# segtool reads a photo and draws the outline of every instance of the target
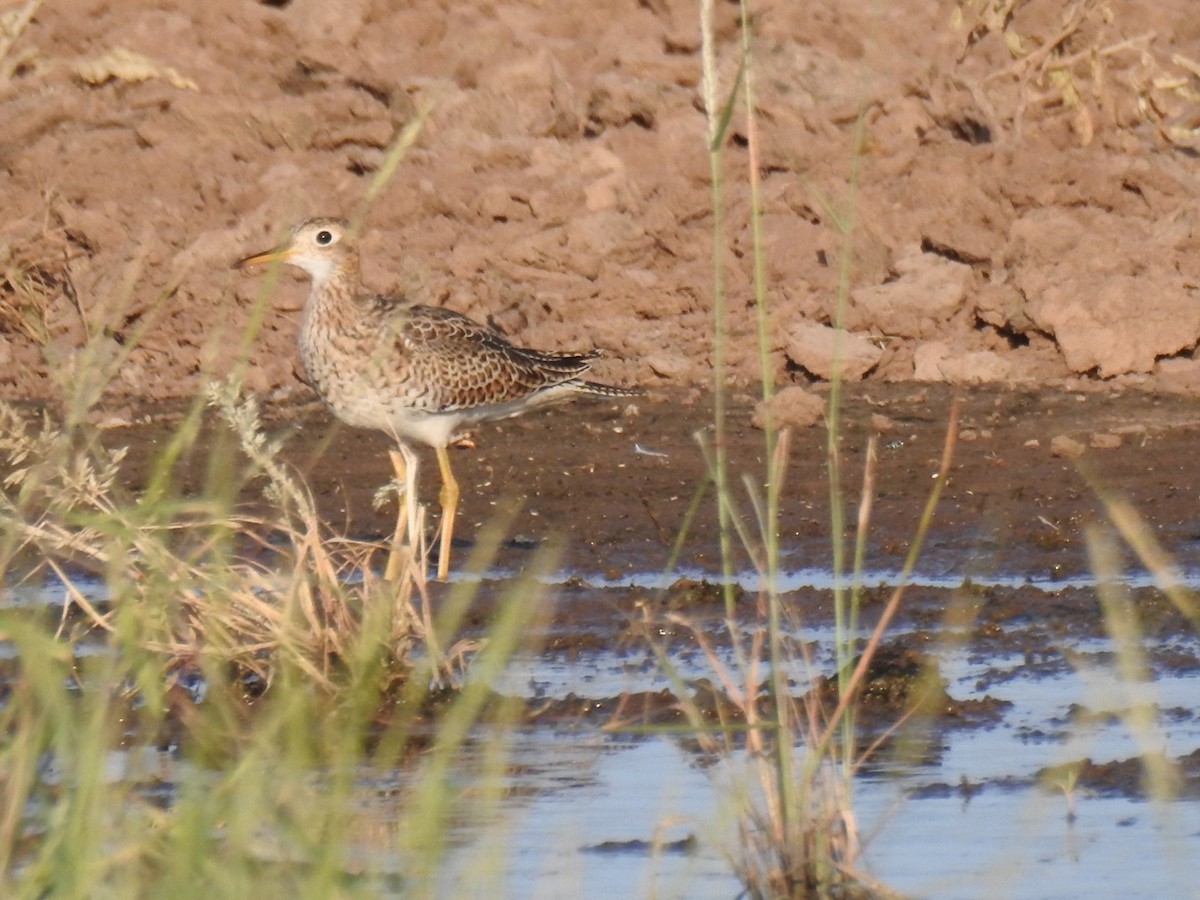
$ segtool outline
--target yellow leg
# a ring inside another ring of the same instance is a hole
[[[385,571],[385,580],[392,581],[398,577],[402,564],[401,550],[407,535],[415,538],[417,534],[417,507],[416,482],[418,459],[414,451],[402,443],[398,449],[389,452],[398,484],[403,484],[403,497],[399,505],[396,525]]]
[[[407,492],[402,490],[406,484],[406,467],[403,455],[397,450],[391,450],[389,453],[395,474],[397,486],[398,514],[393,540],[396,545],[401,544],[404,539],[408,520],[407,507],[409,500]]]
[[[451,470],[448,453],[446,447],[437,447],[436,451],[442,482],[440,494],[440,501],[442,509],[441,534],[438,567],[438,581],[445,581],[448,575],[450,551],[458,501],[460,495],[459,486]]]

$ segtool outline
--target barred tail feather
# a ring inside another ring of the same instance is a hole
[[[622,397],[636,397],[645,395],[645,390],[635,388],[626,388],[595,382],[580,380],[569,382],[577,391],[593,395],[617,398]]]

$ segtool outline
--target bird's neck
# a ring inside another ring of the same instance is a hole
[[[358,294],[360,283],[359,259],[355,256],[351,255],[339,260],[322,260],[319,264],[306,266],[312,282],[312,292],[314,297],[331,289],[335,292],[346,292],[351,296]]]
[[[307,336],[318,332],[331,333],[344,333],[354,331],[361,317],[356,299],[361,292],[358,260],[353,256],[342,260],[335,266],[309,268],[312,284],[309,297],[304,309],[301,331]]]

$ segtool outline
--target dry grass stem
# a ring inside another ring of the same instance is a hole
[[[80,608],[89,627],[112,633],[123,608],[140,603],[164,610],[157,626],[143,636],[143,647],[165,655],[167,670],[207,657],[236,664],[269,680],[280,651],[317,683],[328,686],[332,662],[346,655],[368,605],[385,601],[393,610],[388,633],[379,637],[400,659],[429,629],[428,607],[421,616],[412,603],[413,578],[383,583],[370,574],[369,560],[376,547],[335,536],[321,522],[310,494],[278,460],[279,443],[266,437],[254,402],[239,400],[234,385],[211,386],[208,400],[236,435],[250,471],[260,473],[273,517],[248,517],[198,502],[152,506],[122,496],[117,486],[124,450],[109,451],[81,442],[46,419],[34,428],[12,407],[0,404],[0,449],[8,472],[0,498],[0,568],[9,573],[25,559],[35,561],[17,579],[28,582],[44,570],[63,585],[66,597],[58,635],[68,635],[70,607]],[[99,575],[109,591],[102,607],[88,600],[87,582]],[[230,556],[224,549],[231,538],[257,549],[255,556]],[[258,535],[278,535],[270,550]]]

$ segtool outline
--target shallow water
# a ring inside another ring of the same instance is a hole
[[[1059,636],[1050,646],[1075,662],[1049,669],[1030,666],[1028,652],[1018,644],[984,650],[899,624],[888,638],[933,653],[950,696],[959,701],[988,697],[1011,703],[996,723],[964,727],[917,723],[867,764],[854,784],[854,809],[865,846],[863,869],[892,889],[921,897],[1155,897],[1192,895],[1200,867],[1200,800],[1182,799],[1164,803],[1075,789],[1072,808],[1063,792],[1036,784],[1039,770],[1086,757],[1097,763],[1135,758],[1146,748],[1176,759],[1199,748],[1200,667],[1154,667],[1152,680],[1129,685],[1111,673],[1112,643],[1101,636]],[[731,779],[743,778],[737,757],[714,766],[666,735],[635,736],[583,723],[522,728],[507,738],[510,764],[505,796],[494,815],[456,823],[442,885],[445,895],[729,898],[742,888],[723,852],[734,846],[735,822],[727,801]],[[600,647],[515,656],[492,688],[531,700],[598,699],[671,687],[649,652],[623,639],[617,649]],[[182,764],[171,753],[143,750],[113,753],[105,762],[106,778],[144,783],[168,804]],[[795,685],[832,672],[832,626],[819,619],[792,634],[813,650],[811,662],[794,661],[787,672]],[[1033,590],[1033,604],[1052,602],[1061,591],[1092,588],[1086,579],[1030,582],[1016,577],[972,584],[1001,590]],[[693,646],[666,644],[672,663],[684,679],[712,678],[711,666]],[[363,814],[388,817],[395,782],[381,786],[362,785]],[[8,594],[7,603],[62,605],[65,594],[53,583]],[[356,858],[368,871],[403,876],[389,851],[364,844]],[[1139,744],[1120,717],[1137,704],[1151,704],[1159,713]],[[1174,634],[1142,642],[1146,653],[1165,648],[1198,652],[1196,636]],[[593,587],[597,596],[661,583],[645,574]],[[913,584],[933,589],[932,607],[962,582],[923,574]],[[805,571],[789,575],[788,587],[828,588],[829,576]],[[880,570],[863,581],[886,584],[896,574]],[[58,776],[49,764],[41,775],[51,784]],[[100,645],[82,643],[77,652],[94,653]],[[1135,588],[1148,580],[1134,575],[1128,583]],[[0,643],[0,658],[12,652]]]
[[[600,734],[557,734],[538,731],[515,736],[512,757],[530,768],[521,775],[522,786],[533,790],[513,806],[496,833],[459,832],[464,845],[452,852],[447,869],[445,896],[478,895],[470,877],[450,873],[485,873],[489,869],[487,856],[499,845],[501,864],[481,882],[493,886],[502,897],[734,897],[742,887],[708,839],[718,809],[709,779],[672,741],[660,738],[633,740]],[[682,849],[677,843],[691,838],[696,848]]]
[[[1013,588],[1031,586],[1050,593],[1070,588],[1094,588],[1099,580],[1088,572],[1063,577],[1050,574],[1008,574],[968,575],[948,568],[941,569],[926,564],[917,568],[906,581],[909,586],[954,589],[966,583],[978,587]],[[549,585],[560,585],[574,579],[598,588],[638,588],[648,590],[664,590],[682,579],[722,583],[720,574],[710,569],[684,566],[661,572],[632,572],[613,574],[599,572],[561,571],[542,581]],[[804,589],[831,590],[838,586],[849,587],[853,580],[847,577],[838,578],[827,568],[804,567],[781,570],[771,585],[776,592],[783,593]],[[1135,571],[1122,575],[1121,583],[1132,588],[1180,586],[1200,591],[1200,569],[1175,570],[1158,578],[1147,572]],[[517,577],[520,573],[512,568],[493,568],[480,573],[451,573],[450,581],[454,583],[473,583],[488,580],[503,580]],[[856,580],[864,586],[891,586],[900,583],[900,569],[866,569]],[[740,571],[733,576],[732,583],[745,591],[756,592],[768,587],[766,580],[754,571]]]
[[[1077,788],[1072,822],[1064,794],[1033,783],[1039,769],[1087,757],[1099,763],[1136,757],[1139,746],[1118,719],[1098,715],[1082,724],[1070,724],[1072,704],[1082,704],[1095,714],[1124,712],[1132,702],[1152,702],[1160,709],[1193,709],[1200,681],[1195,673],[1161,676],[1130,688],[1103,670],[1010,679],[986,692],[1013,704],[996,726],[934,731],[927,736],[937,745],[933,764],[883,756],[856,782],[854,806],[863,834],[870,836],[865,855],[866,870],[892,889],[922,897],[1155,897],[1192,895],[1200,867],[1200,801],[1191,799],[1162,803],[1096,795]],[[667,738],[636,740],[590,734],[584,739],[559,736],[525,741],[520,756],[585,769],[593,775],[582,785],[563,784],[532,801],[524,813],[534,820],[513,836],[518,856],[505,871],[514,895],[562,889],[585,896],[652,896],[729,897],[738,894],[719,853],[712,827],[723,820],[712,778]],[[540,695],[659,689],[662,679],[615,656],[599,654],[567,664],[546,660],[517,659],[504,680],[505,687],[532,684]],[[598,878],[586,847],[602,841],[653,841],[662,823],[670,823],[669,836],[683,829],[699,840],[693,857],[625,855],[609,860]],[[938,654],[953,697],[964,700],[980,694],[972,687],[983,673],[1003,664],[1020,665],[1020,658],[969,662],[961,652]],[[1200,747],[1200,723],[1194,714],[1159,722],[1150,736],[1153,748],[1173,758]],[[676,878],[706,873],[676,894]],[[1108,642],[1090,642],[1080,652],[1107,653]]]

